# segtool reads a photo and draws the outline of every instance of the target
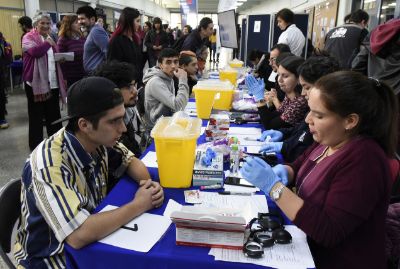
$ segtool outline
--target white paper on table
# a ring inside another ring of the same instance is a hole
[[[244,147],[251,146],[261,146],[265,144],[265,142],[260,141],[256,140],[261,136],[259,135],[227,135],[230,137],[235,137],[238,139],[240,146],[246,146]]]
[[[149,167],[158,168],[158,166],[156,152],[150,151],[140,160],[144,163],[146,167]]]
[[[261,146],[257,145],[259,146],[247,146],[246,148],[246,152],[248,153],[255,154],[259,153],[259,151],[261,148]]]
[[[135,223],[138,227],[138,231],[133,231],[126,229],[121,228],[99,241],[99,242],[110,245],[126,249],[142,252],[147,252],[157,243],[167,230],[171,223],[170,218],[164,216],[151,214],[147,213],[143,213],[143,214],[137,217],[124,226],[133,227]],[[112,210],[118,208],[114,206],[108,205],[100,212]]]
[[[196,109],[196,103],[194,102],[188,102],[185,108],[186,109]]]
[[[63,53],[54,53],[54,60],[57,61],[61,61],[59,60],[64,59],[66,61],[74,61],[74,52],[67,52]]]
[[[234,192],[249,193],[254,193],[258,191],[259,191],[259,189],[255,187],[246,187],[234,185],[224,184],[224,191]]]
[[[200,135],[201,135],[205,132],[206,128],[207,127],[201,127],[201,130]]]
[[[251,127],[247,128],[243,127],[230,127],[228,133],[229,136],[240,135],[244,135],[259,136],[257,137],[258,139],[261,135],[261,129],[259,128]]]
[[[176,211],[180,211],[182,209],[182,205],[175,201],[176,200],[170,199],[169,200],[165,210],[163,214],[163,216],[170,218],[172,212]]]
[[[197,116],[197,112],[196,103],[194,102],[188,102],[184,110],[184,112],[188,114],[190,116]]]
[[[298,269],[309,268],[316,268],[304,233],[294,225],[288,225],[284,227],[292,236],[292,243],[287,245],[277,244],[270,248],[264,248],[264,255],[262,258],[258,259],[249,258],[244,255],[242,250],[232,250],[217,248],[211,248],[209,255],[215,256],[215,260],[218,260],[232,262],[249,263],[269,267],[284,269],[294,268]]]
[[[201,205],[195,205],[195,207],[221,208],[229,208],[234,209],[238,211],[238,213],[243,212],[242,216],[246,219],[246,222],[248,222],[253,218],[257,217],[259,212],[262,213],[268,213],[268,206],[266,198],[264,195],[253,195],[249,196],[233,195],[221,195],[217,193],[213,192],[201,192],[200,196],[203,201]]]

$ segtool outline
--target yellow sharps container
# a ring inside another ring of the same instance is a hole
[[[172,117],[163,117],[158,120],[151,132],[151,135],[154,139],[159,173],[160,183],[163,187],[172,188],[185,188],[190,187],[192,179],[193,168],[195,156],[196,142],[200,134],[202,122],[201,119],[188,117],[186,114],[180,111],[175,113]]]
[[[223,81],[223,80],[227,80],[231,82],[234,86],[237,86],[238,72],[238,70],[233,68],[224,68],[226,69],[221,69],[219,72],[219,79]]]
[[[193,87],[193,92],[195,93],[196,107],[198,117],[202,119],[209,119],[211,112],[212,108],[223,110],[230,110],[232,106],[232,101],[233,97],[234,89],[233,85],[228,81],[223,81],[212,79],[208,80],[204,80],[200,81]],[[219,98],[216,99],[216,94],[220,93],[219,94]]]

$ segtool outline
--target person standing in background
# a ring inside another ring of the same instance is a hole
[[[212,35],[213,31],[213,27],[214,27],[212,19],[208,17],[205,17],[201,19],[201,20],[198,27],[190,33],[183,43],[181,50],[188,50],[192,51],[198,55],[203,45],[207,45],[208,38]]]
[[[149,31],[151,30],[152,26],[151,22],[148,21],[144,23],[143,28],[143,32],[142,49],[143,54],[142,52],[143,68],[145,65],[149,58],[148,57],[148,50],[146,45],[145,42],[146,37]]]
[[[239,53],[240,46],[241,34],[241,28],[240,24],[236,24],[236,30],[237,44],[237,48],[234,48],[233,51],[233,55],[232,53],[233,59],[238,59],[240,58]]]
[[[366,28],[368,24],[369,18],[368,13],[360,9],[352,13],[350,17],[349,22],[341,26],[331,29],[327,34],[325,38],[325,44],[324,49],[331,55],[335,57],[339,60],[340,65],[342,69],[350,69],[353,59],[356,57],[360,50],[361,45],[363,41],[368,34],[368,30]]]
[[[172,30],[168,25],[165,29],[166,34],[167,32],[168,40],[168,47],[172,47],[175,41],[175,40]]]
[[[22,17],[18,19],[18,23],[20,27],[23,32],[23,34],[21,36],[21,42],[22,44],[22,39],[25,34],[32,30],[33,26],[32,25],[32,19],[30,17],[26,16],[22,16]]]
[[[93,72],[97,67],[99,65],[106,60],[107,56],[108,44],[109,39],[107,33],[102,26],[96,24],[97,16],[95,11],[92,7],[88,6],[85,6],[78,8],[77,13],[78,17],[78,21],[81,27],[82,32],[88,32],[87,38],[84,46],[83,63],[85,71],[89,74]]]
[[[63,72],[64,78],[67,82],[67,86],[70,87],[74,83],[84,77],[86,73],[83,67],[83,55],[85,40],[80,30],[80,27],[78,23],[78,15],[67,15],[63,17],[61,28],[59,32],[59,39],[57,43],[59,52],[74,52],[74,61],[64,61],[60,63],[61,68]]]
[[[5,118],[6,112],[6,107],[7,99],[5,91],[6,82],[5,79],[5,74],[7,74],[7,70],[6,70],[8,63],[9,65],[12,61],[12,56],[13,58],[11,45],[6,41],[2,33],[0,31],[0,129],[7,129],[9,126],[9,124]]]
[[[128,7],[122,10],[118,23],[118,26],[111,38],[108,51],[107,60],[110,61],[126,62],[132,64],[138,72],[138,77],[137,81],[140,86],[142,82],[143,73],[142,46],[143,33],[140,28],[141,14],[137,9]]]
[[[217,30],[215,29],[214,28],[213,33],[209,38],[210,46],[210,62],[215,62],[216,58],[215,59],[216,51],[217,35]]]
[[[295,26],[294,21],[294,14],[290,9],[285,8],[276,13],[277,23],[278,27],[283,31],[279,37],[278,44],[286,44],[290,47],[290,51],[297,56],[301,56],[305,45],[305,38],[303,34],[300,29]]]
[[[168,47],[169,42],[167,33],[163,30],[162,26],[162,22],[160,18],[156,17],[153,21],[153,29],[149,31],[147,35],[146,34],[145,45],[147,46],[149,61],[149,68],[155,66],[157,62],[158,56],[161,50]]]
[[[174,49],[179,52],[182,51],[181,49],[185,40],[192,31],[192,29],[190,25],[185,25],[182,31],[182,36],[178,37],[178,38],[172,47]]]
[[[65,100],[66,94],[66,89],[64,80],[61,69],[54,59],[54,53],[58,49],[53,39],[49,35],[50,31],[51,19],[50,15],[46,13],[38,13],[33,20],[34,28],[24,36],[22,41],[23,59],[23,80],[25,83],[25,90],[28,101],[29,131],[29,146],[31,151],[35,149],[43,139],[43,119],[45,122],[48,136],[50,136],[62,128],[62,123],[51,124],[60,118],[59,95],[61,91],[62,100]]]

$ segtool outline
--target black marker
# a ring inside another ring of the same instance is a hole
[[[138,225],[136,224],[135,223],[133,229],[132,227],[124,226],[126,225],[122,226],[121,227],[121,228],[133,231],[138,231]]]
[[[246,192],[242,192],[226,191],[220,191],[222,192],[217,192],[221,195],[236,195],[251,196],[252,194],[253,193]]]

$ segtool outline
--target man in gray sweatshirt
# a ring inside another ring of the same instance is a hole
[[[175,112],[184,109],[188,101],[189,95],[189,89],[187,79],[187,74],[184,70],[179,68],[179,53],[173,49],[167,48],[160,52],[158,60],[158,66],[149,69],[144,76],[143,81],[145,85],[145,114],[144,118],[146,131],[148,135],[158,119],[162,116],[170,116]],[[179,80],[176,97],[173,77],[176,76]]]

